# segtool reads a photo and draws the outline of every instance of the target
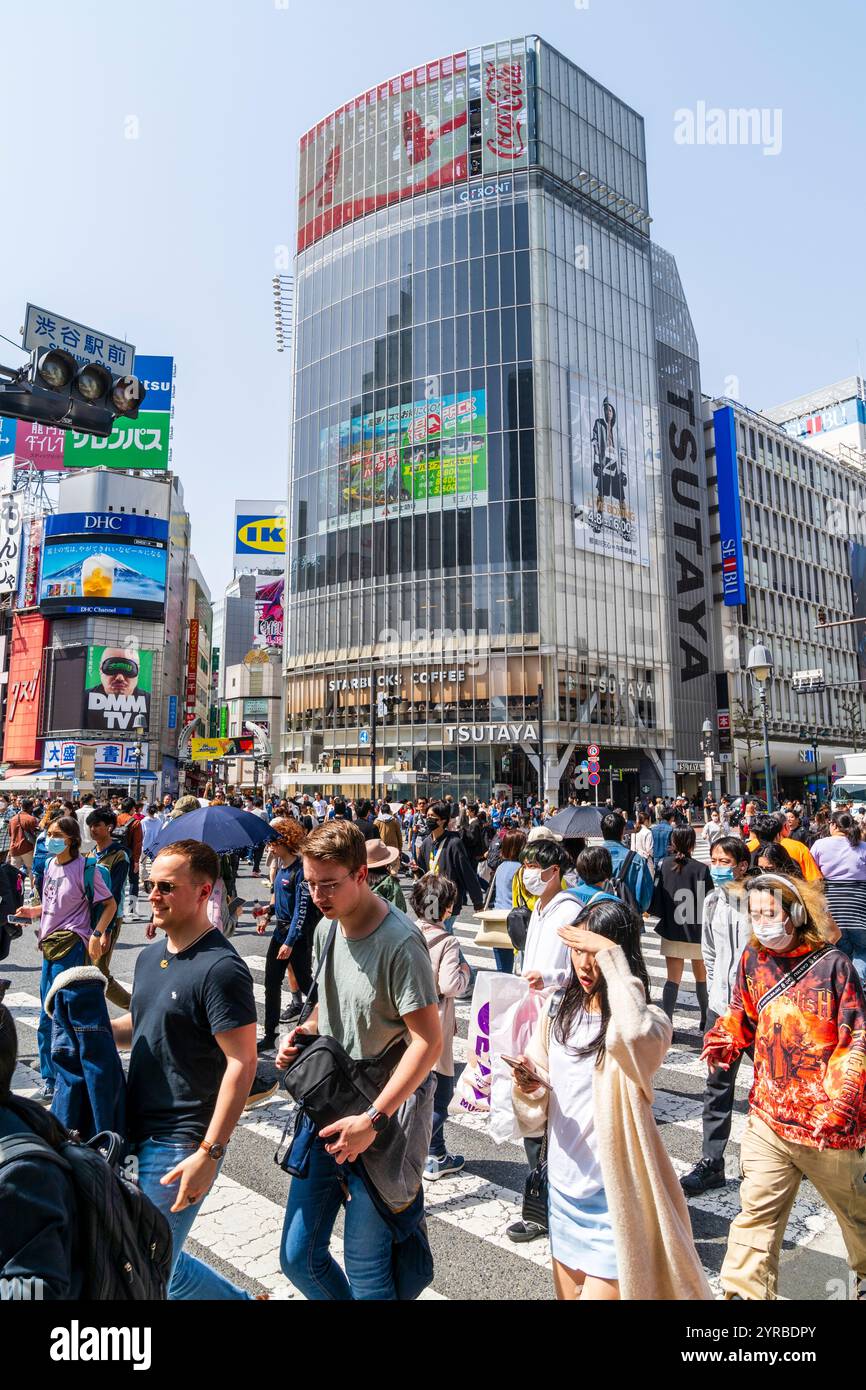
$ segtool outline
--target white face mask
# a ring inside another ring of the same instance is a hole
[[[528,893],[534,897],[540,897],[549,885],[549,881],[544,878],[542,870],[530,868],[524,868],[523,875],[523,881]]]
[[[773,951],[785,951],[792,943],[795,935],[786,931],[783,923],[756,923],[752,921],[752,927],[755,935],[762,945]]]

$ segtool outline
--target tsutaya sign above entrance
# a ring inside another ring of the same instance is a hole
[[[457,743],[499,743],[518,744],[525,741],[538,741],[537,726],[531,723],[515,723],[513,724],[500,724],[461,726],[446,726],[444,730],[446,741],[450,744]]]

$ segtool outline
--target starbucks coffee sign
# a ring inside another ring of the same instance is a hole
[[[497,743],[517,744],[526,741],[538,741],[537,727],[531,723],[498,724],[447,726],[444,730],[447,744],[484,743],[490,744]]]

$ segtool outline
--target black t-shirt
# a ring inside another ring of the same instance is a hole
[[[226,1065],[225,1056],[213,1036],[257,1021],[251,973],[235,949],[215,928],[184,952],[166,955],[168,966],[161,968],[166,942],[158,940],[141,952],[136,965],[132,995],[133,1042],[128,1075],[127,1110],[129,1137],[139,1142],[148,1138],[203,1139],[210,1121]]]

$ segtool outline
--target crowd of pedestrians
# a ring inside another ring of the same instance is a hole
[[[628,814],[607,803],[592,834],[574,840],[556,830],[556,808],[535,800],[376,802],[328,797],[233,797],[211,790],[205,803],[260,824],[246,851],[216,849],[182,830],[203,802],[193,796],[151,804],[86,796],[78,803],[0,798],[0,887],[21,921],[34,923],[42,961],[39,1066],[50,1125],[10,1091],[18,1044],[11,1015],[0,1005],[0,1274],[43,1278],[51,1297],[79,1296],[73,1194],[54,1171],[38,1197],[25,1135],[57,1146],[72,1128],[85,1140],[104,1128],[121,1133],[141,1191],[166,1220],[171,1253],[165,1288],[170,1299],[246,1299],[249,1295],[183,1248],[245,1108],[275,1094],[278,1074],[298,1104],[281,1163],[290,1180],[279,1258],[285,1276],[310,1300],[414,1298],[431,1279],[432,1261],[424,1220],[424,1183],[456,1178],[468,1160],[448,1149],[445,1126],[455,1098],[455,1003],[472,997],[473,976],[453,927],[466,908],[501,924],[492,962],[533,1004],[536,1027],[522,1049],[501,1056],[513,1074],[512,1107],[528,1161],[527,1200],[506,1235],[517,1244],[549,1234],[554,1288],[559,1299],[710,1299],[712,1295],[694,1246],[687,1201],[723,1184],[737,1070],[745,1052],[755,1065],[742,1162],[741,1211],[732,1223],[720,1281],[725,1298],[774,1299],[785,1223],[804,1175],[836,1214],[862,1297],[866,1296],[866,999],[866,838],[848,810],[814,814],[798,803],[767,814],[755,803],[638,800]],[[702,1159],[678,1181],[652,1116],[653,1079],[672,1044],[685,962],[694,978],[705,1064]],[[254,930],[266,936],[264,1027],[259,1037],[251,973],[230,939],[244,905],[236,886],[242,858],[268,882],[268,901],[253,908]],[[130,993],[113,977],[110,961],[124,924],[138,919],[146,932]],[[641,942],[656,931],[668,977],[654,1001]],[[344,1210],[342,1266],[331,1250],[334,1224]],[[0,962],[13,941],[0,930]]]

